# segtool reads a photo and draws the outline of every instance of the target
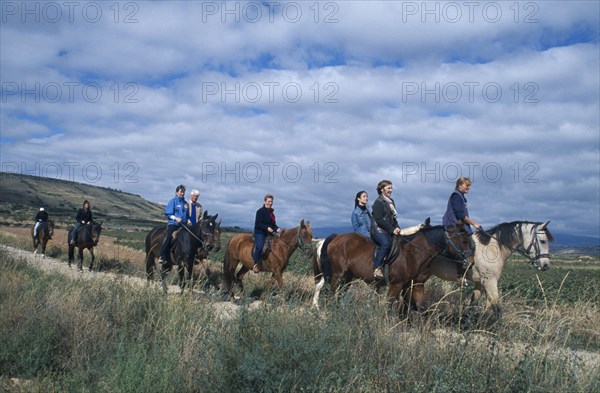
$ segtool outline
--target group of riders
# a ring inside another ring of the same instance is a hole
[[[376,187],[378,196],[372,206],[372,212],[367,208],[368,192],[359,190],[355,198],[355,206],[351,216],[353,231],[372,240],[377,245],[373,263],[374,277],[383,278],[382,265],[392,246],[392,240],[395,235],[409,235],[419,230],[421,225],[401,230],[398,221],[398,215],[394,201],[391,197],[394,185],[388,180],[381,180]],[[195,189],[191,191],[190,202],[185,199],[186,186],[180,185],[176,187],[175,196],[167,202],[164,213],[168,221],[165,239],[162,245],[159,260],[164,269],[171,268],[170,252],[174,232],[183,226],[196,224],[202,218],[202,205],[198,203],[199,191]],[[254,261],[253,272],[258,273],[263,253],[263,248],[270,237],[279,235],[282,229],[277,225],[273,207],[274,196],[268,193],[264,198],[264,204],[256,211],[253,234],[254,238],[254,247],[252,255]],[[469,216],[466,196],[471,186],[471,180],[467,177],[460,177],[456,182],[456,186],[449,198],[446,210],[442,220],[444,227],[454,226],[458,220],[462,221],[467,232],[472,233],[471,225],[480,231],[481,225]],[[78,231],[81,226],[94,222],[89,201],[85,200],[81,209],[78,210],[70,244],[76,244]],[[48,222],[49,214],[41,207],[35,217],[34,238],[37,238],[38,227],[43,222]]]
[[[91,208],[90,204],[88,200],[84,200],[82,208],[79,209],[76,216],[76,220],[72,234],[69,244],[73,245],[77,243],[77,237],[79,229],[82,225],[89,224],[93,222],[93,217]],[[47,223],[50,221],[48,212],[46,211],[44,207],[40,207],[34,219],[35,223],[33,231],[33,236],[34,240],[38,239],[38,229],[42,223]],[[51,239],[51,236],[48,238]]]
[[[367,208],[368,196],[367,191],[359,191],[355,198],[355,207],[351,216],[351,220],[354,232],[371,239],[377,245],[373,263],[374,276],[380,280],[384,276],[382,267],[384,260],[391,250],[393,235],[409,235],[419,230],[422,226],[417,226],[401,230],[397,220],[398,216],[394,201],[391,197],[393,190],[393,183],[388,180],[381,180],[377,186],[378,196],[372,207],[372,212]],[[463,221],[466,232],[472,233],[471,225],[480,231],[481,225],[471,218],[469,214],[465,195],[470,191],[471,181],[468,177],[460,177],[456,182],[456,186],[449,198],[446,210],[442,220],[444,228],[455,226],[458,220]]]

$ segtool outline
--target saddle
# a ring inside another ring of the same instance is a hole
[[[382,263],[382,267],[387,265],[397,258],[401,251],[403,239],[398,236],[392,236],[392,246],[389,251],[388,254],[384,256]],[[378,247],[377,243],[370,238],[369,241],[376,246],[373,251],[372,260],[374,261],[377,253]]]
[[[265,242],[261,251],[261,260],[266,260],[272,249],[272,248],[274,237],[273,235],[268,235],[265,240]],[[253,250],[254,252],[256,246],[255,242],[254,235],[252,236],[253,246]]]

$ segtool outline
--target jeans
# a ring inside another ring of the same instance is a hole
[[[173,233],[180,227],[177,225],[167,225],[167,229],[164,241],[163,242],[160,253],[160,258],[164,261],[170,261],[169,257]]]
[[[254,251],[253,254],[253,259],[255,264],[258,264],[260,261],[262,253],[262,250],[264,246],[267,235],[263,233],[254,233],[255,245]]]
[[[375,254],[374,265],[374,269],[381,268],[383,260],[389,252],[391,248],[392,244],[390,235],[386,232],[377,230],[373,235],[373,240],[378,246]]]
[[[34,228],[34,232],[33,234],[34,238],[38,236],[37,235],[38,228],[41,223],[42,222],[38,221],[35,224]]]
[[[75,224],[72,234],[72,239],[75,243],[77,239],[77,234],[78,230],[82,224],[80,223],[82,222],[77,221]]]

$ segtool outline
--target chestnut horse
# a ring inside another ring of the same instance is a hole
[[[178,265],[179,285],[183,293],[187,281],[189,290],[193,290],[193,266],[197,260],[205,259],[210,251],[218,251],[220,248],[221,221],[216,221],[218,214],[211,216],[205,211],[201,221],[189,227],[182,227],[171,249],[171,261]],[[146,236],[145,242],[146,254],[146,270],[148,282],[154,280],[154,273],[156,265],[156,259],[160,257],[160,250],[164,240],[166,231],[166,225],[162,225],[153,228]],[[166,289],[166,278],[169,269],[161,269],[160,273],[164,291]]]
[[[474,265],[466,271],[465,278],[475,285],[471,302],[471,306],[477,302],[482,292],[486,292],[488,299],[487,308],[492,310],[496,316],[500,316],[501,312],[499,301],[500,297],[498,289],[498,283],[506,260],[516,251],[527,258],[532,266],[542,271],[548,270],[550,266],[549,242],[555,240],[547,227],[550,221],[543,222],[513,221],[515,222],[502,223],[485,232],[477,232],[472,236],[475,246]],[[432,261],[431,274],[448,281],[457,281],[456,265],[437,258]]]
[[[463,259],[472,258],[473,252],[470,239],[465,231],[462,223],[458,223],[456,227],[445,230],[443,226],[427,227],[410,236],[394,236],[393,241],[400,250],[388,265],[387,279],[389,283],[388,298],[391,303],[401,300],[400,295],[409,296],[409,291],[415,282],[424,282],[430,275],[430,265],[433,258],[440,257],[445,253],[451,257]],[[375,278],[373,272],[373,257],[375,249],[375,244],[365,237],[355,233],[347,233],[336,236],[331,236],[317,246],[317,250],[313,263],[316,285],[313,301],[313,306],[318,309],[319,294],[326,281],[330,282],[331,287],[336,291],[343,285],[354,279],[361,279],[368,283],[374,283],[378,287],[385,286],[385,280]],[[411,297],[417,310],[422,310],[422,298],[416,298],[413,292]],[[331,271],[330,277],[322,272]]]
[[[313,233],[309,221],[305,222],[301,220],[300,225],[291,229],[283,230],[281,234],[273,239],[272,248],[266,259],[260,263],[260,271],[272,272],[271,283],[276,282],[281,289],[283,284],[282,278],[282,274],[286,267],[293,252],[299,247],[303,254],[306,258],[312,258],[313,253],[312,244]],[[224,258],[223,272],[225,277],[227,290],[231,295],[233,283],[238,284],[243,290],[242,277],[250,270],[252,270],[254,263],[252,255],[253,243],[251,233],[243,233],[235,236],[231,238],[227,245]],[[239,263],[242,267],[236,272]]]
[[[37,254],[38,247],[41,246],[41,253],[43,258],[45,258],[45,253],[47,244],[54,232],[54,223],[51,219],[46,222],[40,222],[37,232],[37,236],[34,237],[34,229],[32,226],[31,233],[33,244],[34,254]]]

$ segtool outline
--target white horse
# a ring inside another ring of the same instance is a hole
[[[549,221],[542,223],[536,223],[524,221],[516,221],[500,224],[486,232],[477,232],[472,236],[475,245],[474,265],[466,271],[465,278],[475,285],[470,305],[476,304],[483,290],[488,295],[487,307],[492,309],[497,316],[501,313],[499,298],[498,284],[505,262],[513,252],[517,251],[528,259],[532,266],[542,271],[548,270],[550,266],[549,242],[554,241],[553,237],[547,228]],[[436,258],[432,261],[431,270],[432,274],[444,280],[457,282],[457,264],[449,261],[444,258]]]

